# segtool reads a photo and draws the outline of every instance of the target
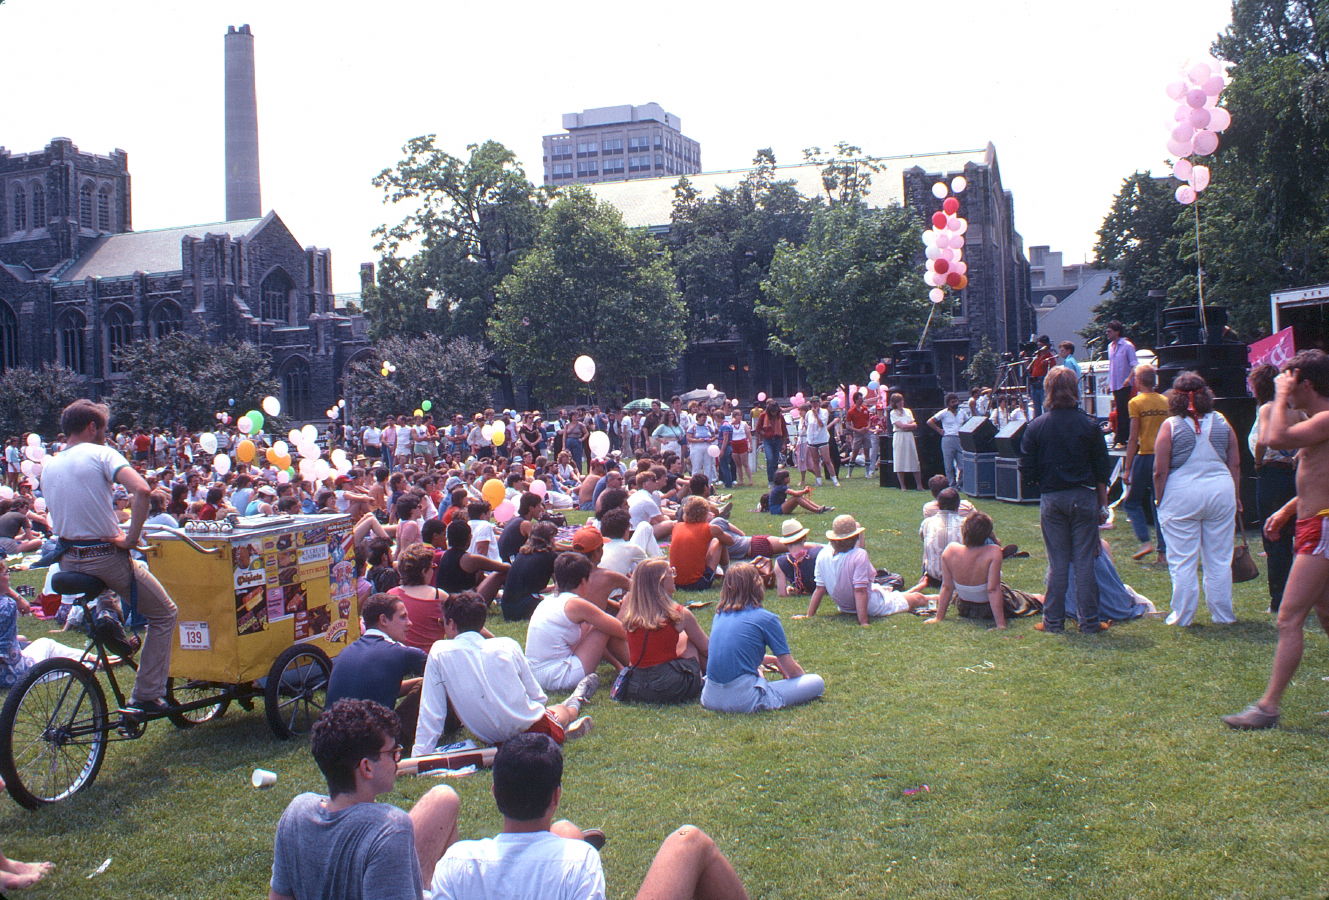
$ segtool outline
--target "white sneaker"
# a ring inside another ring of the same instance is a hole
[[[593,719],[589,716],[582,716],[573,721],[565,730],[565,740],[574,740],[582,738],[591,733],[594,727]]]
[[[581,703],[586,703],[594,696],[600,685],[600,677],[597,672],[592,672],[579,681],[576,687],[570,696],[568,700],[575,700]]]
[[[818,476],[815,480],[815,484],[818,486],[822,486],[822,478]]]
[[[838,477],[832,477],[832,482],[834,486],[839,487],[841,486]]]

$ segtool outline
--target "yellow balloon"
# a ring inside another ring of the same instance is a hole
[[[492,434],[492,442],[496,447],[504,444],[506,437],[506,431],[502,426],[495,428]]]
[[[284,455],[279,455],[273,462],[277,467],[279,469],[290,469],[292,461],[291,457],[289,453]]]
[[[266,451],[265,456],[268,462],[276,466],[280,457],[276,450],[272,448],[268,448]]]
[[[236,455],[239,460],[244,463],[251,463],[255,457],[256,447],[252,441],[247,439],[240,442],[237,446]]]
[[[490,504],[491,508],[495,508],[506,498],[506,492],[503,484],[499,479],[491,478],[484,483],[481,492],[484,499]]]

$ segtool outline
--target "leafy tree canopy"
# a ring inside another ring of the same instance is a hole
[[[66,405],[86,395],[78,376],[71,370],[58,365],[46,364],[40,368],[20,367],[7,368],[4,372],[5,389],[0,394],[0,436],[18,436],[28,431],[36,431],[49,441],[59,432],[60,414]]]
[[[573,187],[554,201],[545,216],[534,245],[501,284],[489,335],[515,375],[525,377],[542,402],[558,401],[588,391],[573,375],[573,360],[587,354],[598,364],[593,390],[617,396],[631,377],[659,373],[675,365],[683,348],[685,311],[664,247],[646,231],[627,229],[615,207],[597,200],[583,188]]]
[[[256,345],[246,342],[214,345],[197,336],[178,331],[162,339],[137,341],[124,346],[116,355],[117,366],[126,376],[117,383],[109,400],[115,424],[154,426],[182,425],[195,429],[214,426],[216,412],[231,410],[237,415],[258,407],[265,396],[278,394],[277,382],[272,374],[270,356]]]
[[[771,348],[794,356],[807,371],[814,388],[820,389],[860,380],[893,340],[916,340],[927,318],[930,305],[919,289],[917,257],[920,245],[920,224],[915,216],[898,205],[872,211],[859,204],[839,204],[816,211],[803,246],[782,243],[777,249],[768,280],[764,284],[765,300],[757,310],[773,325]]]
[[[493,382],[488,372],[490,351],[477,341],[466,338],[445,339],[435,334],[415,336],[394,336],[381,339],[374,344],[372,357],[350,364],[344,378],[344,392],[352,409],[350,415],[358,421],[409,414],[428,400],[436,420],[452,412],[471,413],[491,403]],[[391,362],[397,369],[386,377],[380,375],[383,361]]]

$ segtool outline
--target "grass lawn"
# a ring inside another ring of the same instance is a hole
[[[755,898],[966,897],[1322,897],[1329,888],[1329,846],[1322,837],[1329,786],[1329,700],[1321,677],[1329,673],[1324,635],[1310,634],[1307,657],[1285,703],[1283,727],[1273,732],[1232,733],[1218,719],[1260,695],[1275,640],[1263,578],[1236,587],[1239,625],[1202,625],[1182,630],[1152,619],[1121,625],[1098,637],[1040,635],[1025,618],[1001,634],[953,617],[934,627],[911,615],[897,615],[862,629],[827,603],[814,621],[791,621],[807,600],[769,598],[803,667],[826,677],[826,697],[808,706],[744,718],[689,708],[624,707],[597,696],[595,735],[569,746],[562,815],[612,835],[603,855],[611,897],[632,897],[660,840],[680,823],[702,826],[729,855]],[[294,793],[324,786],[304,741],[278,742],[260,713],[233,708],[223,719],[185,732],[158,721],[140,741],[112,744],[98,782],[69,801],[33,814],[4,799],[0,847],[16,859],[54,859],[57,872],[29,896],[222,898],[265,896],[275,822]],[[923,494],[878,489],[860,477],[841,489],[822,488],[817,497],[864,522],[873,563],[914,576],[919,566],[918,520]],[[1030,549],[1033,558],[1006,562],[1009,583],[1041,592],[1044,561],[1035,507],[978,501],[995,518],[1000,539]],[[1124,580],[1166,609],[1170,590],[1167,572],[1130,561],[1135,545],[1124,517],[1108,535]],[[488,836],[500,827],[486,772],[452,782],[463,798],[462,836]],[[748,531],[778,532],[780,519],[751,513],[758,491],[739,491],[733,520]],[[435,781],[404,777],[385,800],[406,807]],[[274,789],[256,792],[247,779],[257,765],[280,774]],[[525,629],[493,621],[494,631],[523,639]],[[831,518],[806,515],[817,536]],[[24,619],[20,629],[35,637],[41,625]],[[105,874],[84,878],[110,856]]]

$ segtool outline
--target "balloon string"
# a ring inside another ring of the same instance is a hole
[[[1205,310],[1203,276],[1199,204],[1198,194],[1193,205],[1194,209],[1197,270],[1197,285],[1199,304],[1199,309],[1202,331],[1205,341],[1208,341],[1207,319]]]
[[[932,304],[926,324],[917,346],[917,350],[922,350],[936,308],[938,304]]]

